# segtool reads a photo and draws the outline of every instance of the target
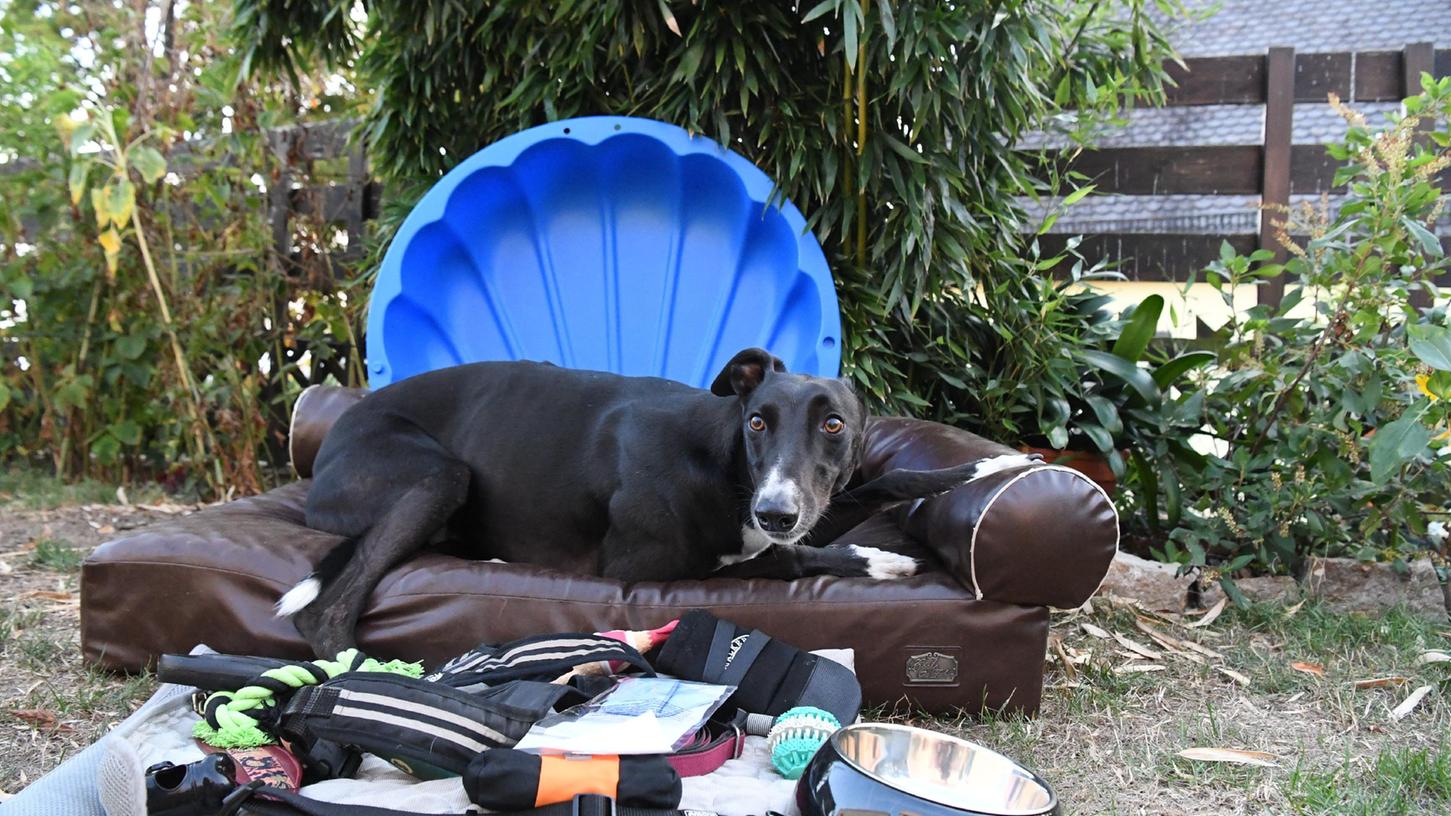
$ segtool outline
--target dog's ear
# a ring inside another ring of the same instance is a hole
[[[725,366],[714,380],[710,389],[712,393],[718,396],[746,396],[762,382],[770,372],[783,373],[787,370],[781,361],[762,348],[750,348],[738,352]]]

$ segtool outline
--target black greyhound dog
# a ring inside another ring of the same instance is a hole
[[[1037,457],[1003,456],[936,471],[895,471],[847,491],[862,454],[867,413],[861,400],[844,380],[794,375],[764,349],[747,349],[730,360],[707,392],[669,380],[565,369],[531,361],[475,363],[421,374],[376,391],[347,410],[329,432],[317,456],[306,509],[308,527],[348,537],[277,603],[321,657],[353,645],[353,629],[373,588],[388,570],[430,543],[455,542],[471,557],[527,562],[630,581],[703,578],[713,574],[791,578],[822,574],[882,578],[915,574],[917,560],[871,547],[823,547],[886,506],[938,494],[988,473],[1029,464]]]

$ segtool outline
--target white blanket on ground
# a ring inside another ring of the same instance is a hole
[[[144,707],[105,738],[107,750],[98,772],[98,785],[107,816],[146,816],[144,779],[145,767],[168,760],[179,765],[202,759],[204,755],[191,738],[191,728],[198,718],[190,709],[188,690],[175,686],[163,686]],[[749,816],[773,811],[791,816],[798,813],[794,800],[795,782],[781,777],[772,766],[764,736],[748,736],[741,757],[728,761],[712,774],[682,779],[681,809],[707,811],[727,816]],[[458,777],[421,782],[374,755],[365,755],[356,778],[330,780],[304,787],[300,793],[317,799],[346,804],[363,804],[423,814],[458,813],[478,806],[472,806]],[[816,653],[853,668],[853,653],[849,650],[824,650]],[[210,652],[204,646],[193,652]]]

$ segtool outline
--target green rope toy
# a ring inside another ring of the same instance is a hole
[[[342,651],[334,660],[321,659],[266,670],[252,683],[235,691],[219,691],[207,696],[203,709],[207,714],[193,727],[193,736],[214,747],[223,748],[254,748],[278,742],[275,737],[263,730],[259,719],[244,712],[276,707],[278,692],[284,693],[350,672],[386,672],[417,678],[423,674],[422,664],[393,660],[385,663],[362,655],[356,648]]]

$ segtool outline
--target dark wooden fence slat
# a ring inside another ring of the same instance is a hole
[[[1264,126],[1264,153],[1260,219],[1259,248],[1274,252],[1274,263],[1283,263],[1289,255],[1275,236],[1283,229],[1286,220],[1291,188],[1292,132],[1295,91],[1295,50],[1289,47],[1271,47],[1266,58],[1266,106]],[[1283,296],[1284,280],[1282,276],[1268,282],[1259,292],[1260,302],[1278,306]]]
[[[1403,92],[1406,97],[1420,94],[1424,89],[1420,78],[1423,73],[1433,73],[1435,65],[1435,54],[1432,43],[1427,42],[1408,44],[1405,48],[1403,58]],[[1417,290],[1411,293],[1410,302],[1413,307],[1419,309],[1429,309],[1433,304],[1432,298],[1425,291]],[[1429,131],[1429,122],[1423,121],[1418,128],[1419,133],[1424,134]]]
[[[1433,44],[1429,42],[1407,44],[1403,57],[1403,94],[1407,97],[1420,94],[1422,90],[1420,79],[1421,73],[1430,73],[1434,75],[1436,58]]]
[[[1262,181],[1261,148],[1256,145],[1230,146],[1134,148],[1113,148],[1083,152],[1067,166],[1095,180],[1102,191],[1130,195],[1194,194],[1258,195]]]
[[[1239,235],[1147,233],[1086,235],[1076,250],[1088,259],[1107,258],[1117,261],[1115,268],[1134,281],[1186,281],[1197,275],[1209,264],[1219,257],[1221,245],[1226,242],[1239,253],[1246,254],[1254,250],[1257,243],[1256,236],[1247,234]],[[1068,235],[1051,234],[1040,237],[1040,248],[1045,256],[1052,257],[1064,251]],[[1066,274],[1072,262],[1064,262],[1052,271],[1058,275]]]
[[[1375,51],[1356,55],[1355,64],[1355,102],[1386,102],[1401,98],[1401,51]]]
[[[1364,102],[1397,101],[1403,97],[1404,60],[1402,51],[1369,51],[1365,52],[1336,52],[1298,55],[1295,74],[1294,99],[1306,103],[1325,102],[1331,91],[1343,99]],[[1166,69],[1175,86],[1166,89],[1167,106],[1189,106],[1235,104],[1263,104],[1266,100],[1265,60],[1257,56],[1189,58],[1182,64],[1166,62]],[[1451,75],[1451,49],[1432,50],[1429,66],[1422,68],[1440,76]]]
[[[1297,55],[1294,70],[1294,98],[1295,102],[1326,103],[1330,93],[1334,93],[1342,99],[1350,98],[1352,70],[1355,55],[1347,52],[1337,53],[1307,54]]]
[[[1342,163],[1330,156],[1325,147],[1321,145],[1294,145],[1291,150],[1290,188],[1293,194],[1314,194],[1343,192],[1344,187],[1333,187],[1334,174]]]
[[[1258,104],[1264,101],[1264,60],[1257,56],[1198,58],[1186,60],[1184,66],[1174,62],[1166,62],[1166,70],[1176,86],[1166,90],[1166,103],[1171,106],[1186,106],[1220,104]]]
[[[350,134],[355,124],[354,120],[341,120],[321,123],[302,125],[291,129],[296,133],[296,157],[308,161],[336,158],[348,155]]]
[[[290,227],[290,215],[292,208],[292,180],[290,156],[295,134],[290,130],[268,131],[267,141],[278,164],[278,168],[268,188],[269,210],[274,256],[285,270],[290,267],[292,239]]]

